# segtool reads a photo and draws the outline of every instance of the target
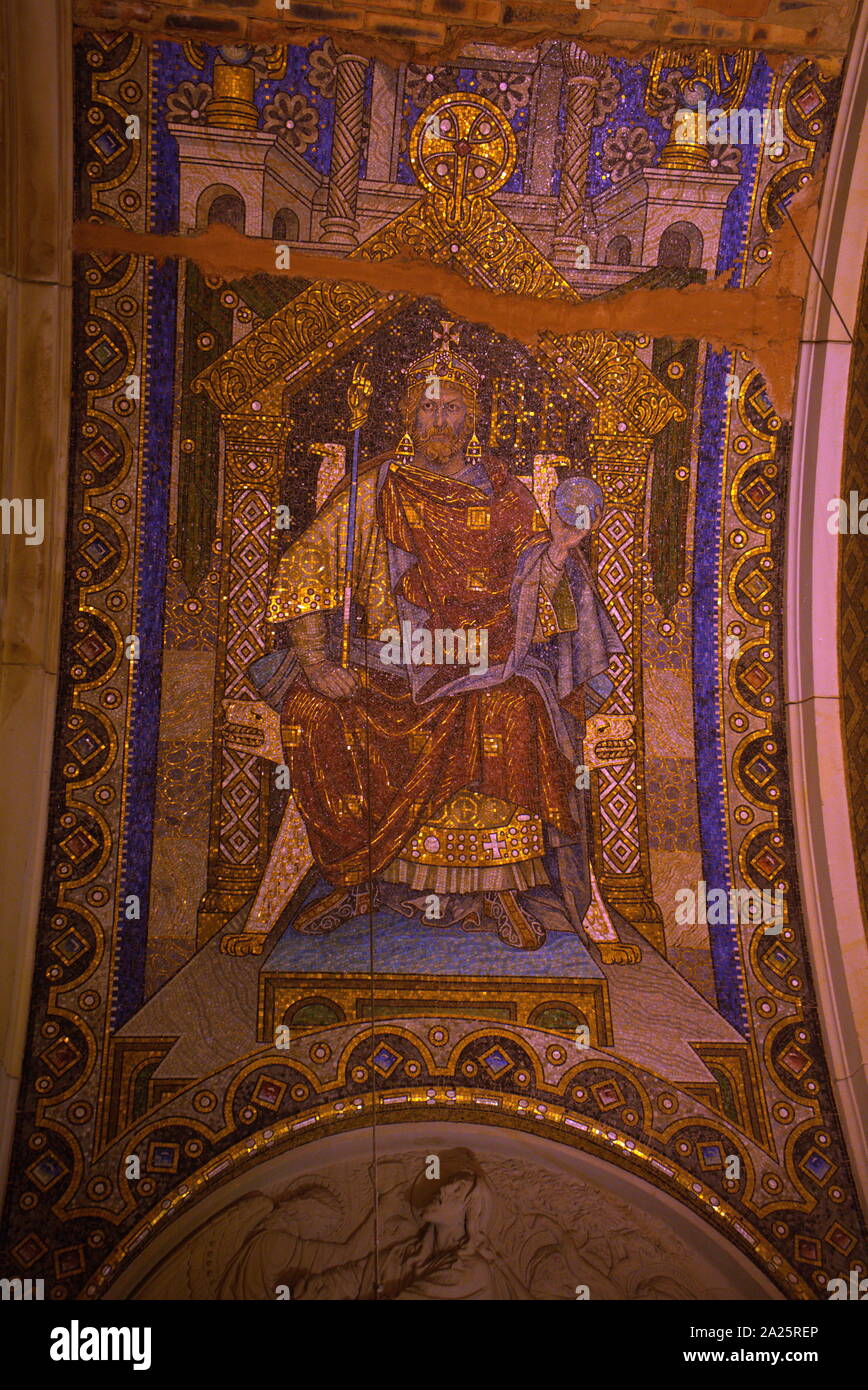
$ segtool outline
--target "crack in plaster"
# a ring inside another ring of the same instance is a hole
[[[77,30],[128,28],[140,33],[147,40],[277,43],[305,44],[321,39],[324,33],[344,36],[346,47],[363,56],[374,56],[395,64],[437,54],[441,61],[451,59],[468,43],[502,44],[515,49],[554,39],[605,49],[610,54],[635,57],[650,52],[659,44],[704,47],[726,52],[738,47],[792,54],[810,49],[812,56],[844,55],[859,7],[853,1],[781,6],[778,0],[708,0],[702,5],[659,0],[640,0],[628,5],[615,0],[598,0],[587,10],[577,10],[566,0],[552,0],[538,20],[535,6],[518,1],[487,6],[491,17],[486,19],[476,4],[468,5],[468,14],[462,17],[430,5],[424,12],[399,0],[313,0],[318,15],[293,17],[291,12],[275,15],[273,0],[252,0],[229,11],[218,3],[198,4],[193,15],[183,3],[148,0],[77,0],[73,16]],[[386,24],[398,33],[389,35],[373,27]]]
[[[806,281],[810,266],[789,221],[770,238],[773,253],[768,270],[748,289],[726,288],[727,274],[706,285],[692,285],[679,289],[633,289],[613,299],[594,298],[578,303],[498,293],[471,285],[457,272],[409,257],[394,257],[384,262],[293,252],[289,270],[275,269],[273,241],[249,237],[217,223],[196,235],[138,233],[112,224],[76,223],[73,229],[73,251],[151,256],[161,261],[169,257],[187,257],[206,273],[232,279],[255,272],[294,278],[363,283],[376,290],[436,299],[451,316],[485,324],[495,331],[532,348],[541,332],[560,334],[601,331],[704,340],[716,348],[740,349],[749,354],[765,378],[768,394],[779,413],[787,416],[799,347]],[[790,209],[807,245],[811,244],[821,179],[816,178],[793,199]]]

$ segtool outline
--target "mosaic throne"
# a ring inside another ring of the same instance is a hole
[[[243,929],[255,953],[312,863],[303,824],[291,802],[273,846],[268,844],[269,730],[248,675],[249,664],[268,649],[264,610],[277,559],[273,522],[285,441],[292,424],[286,403],[347,355],[356,355],[368,337],[412,302],[411,297],[355,283],[315,281],[207,368],[193,383],[220,409],[225,459],[222,529],[221,620],[208,887],[199,910],[198,940],[207,941],[252,900]],[[648,467],[654,436],[672,419],[684,419],[684,409],[642,362],[633,346],[604,333],[560,335],[540,333],[532,353],[553,384],[592,419],[589,443],[592,470],[607,497],[607,512],[596,538],[595,564],[600,591],[627,650],[609,668],[615,686],[590,732],[584,760],[595,769],[593,862],[601,895],[657,949],[664,951],[662,919],[651,890],[644,795],[638,567]],[[475,93],[449,93],[429,105],[412,131],[409,158],[423,193],[418,202],[349,254],[349,259],[385,261],[402,254],[428,260],[498,292],[577,302],[576,292],[491,199],[511,175],[516,159],[514,134],[496,107]],[[535,443],[534,489],[542,506],[566,459],[543,429]],[[341,445],[318,445],[332,471],[343,466]]]

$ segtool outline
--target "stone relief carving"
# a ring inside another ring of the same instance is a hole
[[[523,1161],[478,1155],[463,1147],[439,1154],[440,1178],[426,1177],[426,1155],[407,1152],[381,1159],[377,1168],[379,1242],[375,1255],[373,1167],[367,1162],[345,1162],[299,1178],[279,1193],[253,1192],[226,1206],[162,1263],[137,1292],[142,1299],[272,1300],[280,1297],[307,1300],[573,1300],[584,1285],[591,1300],[700,1300],[732,1297],[730,1289],[710,1286],[684,1244],[663,1225],[587,1181],[560,1175]]]

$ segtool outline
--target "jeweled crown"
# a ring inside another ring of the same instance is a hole
[[[434,332],[434,349],[404,369],[409,389],[425,384],[435,378],[441,382],[450,382],[459,386],[473,398],[477,396],[481,377],[480,373],[468,362],[457,354],[458,332],[451,321],[441,321],[441,330]]]

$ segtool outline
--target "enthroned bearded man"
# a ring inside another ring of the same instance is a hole
[[[538,949],[548,928],[579,931],[591,897],[587,792],[578,788],[585,714],[598,707],[610,656],[623,648],[576,549],[585,534],[563,523],[552,506],[548,526],[529,490],[494,456],[482,451],[475,432],[479,373],[459,355],[447,324],[433,352],[408,367],[401,445],[362,463],[357,486],[353,567],[353,630],[346,667],[341,664],[342,601],[350,490],[345,479],[282,558],[268,608],[268,621],[288,624],[295,656],[280,723],[294,797],[305,823],[315,864],[329,888],[304,906],[292,925],[301,932],[327,932],[381,904],[438,927],[460,924],[468,930],[492,929],[513,948]],[[463,664],[427,664],[437,633],[471,633]],[[479,633],[487,633],[487,663],[479,660]],[[412,645],[394,638],[414,634]]]

